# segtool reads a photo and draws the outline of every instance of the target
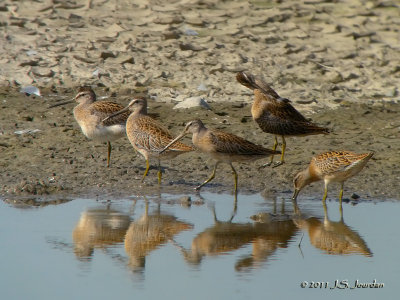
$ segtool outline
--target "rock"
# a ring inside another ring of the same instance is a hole
[[[125,54],[121,54],[123,55],[119,55],[118,57],[109,59],[110,62],[118,64],[126,64],[124,63],[134,64],[135,62],[133,56]]]
[[[195,45],[188,43],[183,43],[179,44],[179,46],[182,51],[186,51],[190,50],[195,51],[202,51],[207,49],[207,48]]]
[[[200,96],[195,96],[197,97],[191,97],[187,98],[181,102],[176,105],[175,105],[173,109],[185,109],[189,108],[200,107],[204,108],[208,110],[211,110],[210,106],[204,98]]]
[[[42,77],[48,77],[50,78],[54,76],[55,72],[51,69],[43,67],[32,68],[32,72],[35,76]]]
[[[108,58],[116,58],[117,56],[116,54],[111,51],[102,51],[100,55],[100,59],[101,58],[105,60]]]
[[[157,24],[167,25],[170,24],[178,24],[183,22],[183,18],[180,16],[172,16],[170,17],[161,17],[154,20],[153,22]]]
[[[37,87],[31,86],[28,86],[21,88],[20,92],[29,95],[33,94],[38,96],[41,97],[40,91]]]

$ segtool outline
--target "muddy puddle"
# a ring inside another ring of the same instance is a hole
[[[337,200],[327,201],[326,212],[318,197],[298,197],[299,213],[295,215],[289,193],[267,198],[259,193],[248,195],[239,194],[236,199],[233,195],[205,192],[200,194],[146,196],[131,196],[111,201],[79,198],[54,205],[30,206],[11,201],[0,201],[1,266],[0,281],[2,299],[108,299],[117,295],[121,298],[166,299],[245,299],[306,297],[310,299],[336,299],[345,294],[355,299],[383,297],[387,299],[395,297],[400,266],[397,259],[400,242],[398,236],[400,202],[396,199],[377,200],[371,199],[343,203],[342,215]]]

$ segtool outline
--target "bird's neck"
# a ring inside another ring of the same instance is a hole
[[[137,107],[132,114],[134,116],[138,116],[147,115],[147,107],[145,106],[139,106],[141,107]]]
[[[79,99],[78,103],[79,103],[78,105],[82,106],[86,106],[91,104],[95,102],[96,101],[95,98],[91,97],[86,97]]]

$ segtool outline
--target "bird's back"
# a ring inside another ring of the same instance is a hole
[[[331,151],[320,154],[314,157],[311,162],[311,166],[315,168],[323,176],[337,176],[344,180],[350,177],[355,175],[360,172],[367,162],[373,155],[373,152],[358,154],[353,152],[347,151]]]
[[[100,101],[98,102],[94,102],[90,107],[90,112],[95,115],[99,117],[101,121],[102,120],[114,113],[118,112],[124,108],[125,107],[117,103],[105,101]],[[125,124],[130,114],[129,112],[125,112],[109,119],[103,122],[104,127],[105,126],[109,126],[119,124]]]
[[[119,138],[123,136],[125,131],[125,123],[130,113],[125,113],[109,119],[103,122],[102,120],[114,113],[124,108],[122,105],[113,102],[101,101],[99,102],[87,103],[83,103],[76,106],[73,111],[76,120],[85,136],[91,139],[102,141],[111,141]]]
[[[170,134],[168,130],[151,117],[147,115],[136,115],[136,116],[132,114],[128,119],[127,124],[127,134],[130,141],[133,146],[138,150],[140,149],[148,151],[157,153],[170,143],[173,139],[172,135]],[[186,152],[194,150],[192,147],[187,145],[180,142],[176,142],[169,148],[167,152]]]
[[[316,125],[309,121],[293,107],[288,99],[282,98],[275,99],[255,89],[255,99],[251,110],[253,118],[264,132],[280,135],[295,135],[299,136],[304,135],[310,135],[314,134],[329,133],[328,129]]]
[[[205,153],[209,153],[213,156],[224,157],[229,161],[243,160],[254,159],[258,157],[260,158],[280,153],[279,151],[274,151],[255,144],[240,137],[220,130],[209,130],[201,135],[195,135],[193,139],[195,146]]]

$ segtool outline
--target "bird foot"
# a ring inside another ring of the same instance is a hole
[[[284,161],[280,161],[276,163],[271,167],[274,168],[275,168],[279,166],[284,164]]]
[[[271,162],[264,164],[259,167],[258,170],[262,169],[263,168],[271,166],[272,162]]]

